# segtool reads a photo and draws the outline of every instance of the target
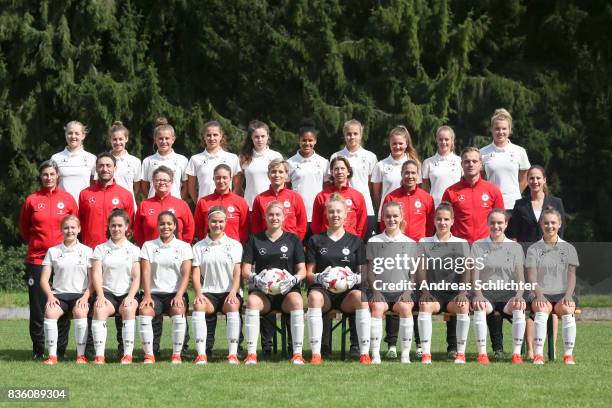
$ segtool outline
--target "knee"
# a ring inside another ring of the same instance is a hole
[[[171,307],[169,312],[170,316],[180,316],[185,314],[185,308],[173,307]]]

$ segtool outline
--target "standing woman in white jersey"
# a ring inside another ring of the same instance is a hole
[[[175,152],[172,147],[176,140],[175,131],[168,121],[165,117],[161,117],[156,120],[154,132],[154,142],[157,148],[156,153],[144,159],[142,164],[141,187],[141,191],[150,198],[155,195],[155,191],[152,185],[153,173],[159,166],[165,166],[171,169],[174,173],[171,196],[181,199],[187,198],[187,176],[186,171],[188,159],[184,156]]]
[[[240,165],[242,172],[237,174],[234,190],[238,195],[243,195],[249,206],[249,211],[252,211],[252,207],[255,196],[269,188],[268,166],[271,161],[278,158],[283,159],[280,153],[269,148],[270,140],[270,131],[268,125],[263,122],[257,120],[253,120],[248,124],[247,134],[240,151]]]
[[[144,352],[144,363],[151,364],[155,362],[153,349],[154,337],[152,323],[154,317],[164,314],[170,315],[172,321],[172,364],[182,364],[181,356],[186,330],[186,320],[185,316],[188,306],[188,298],[186,292],[188,286],[193,256],[191,246],[187,243],[176,238],[178,220],[172,211],[163,211],[157,216],[158,222],[159,238],[145,242],[140,253],[141,276],[144,295],[139,308],[140,331]],[[126,354],[122,360],[125,365],[131,363],[131,357]]]
[[[363,148],[362,146],[363,126],[359,121],[353,119],[346,122],[343,127],[343,131],[345,142],[345,148],[333,154],[330,158],[330,163],[335,157],[339,156],[347,158],[351,166],[353,173],[350,183],[351,186],[362,194],[365,200],[367,213],[368,221],[365,239],[367,239],[376,233],[377,225],[375,212],[370,192],[371,177],[378,160],[374,153]]]
[[[91,260],[93,289],[96,295],[93,314],[92,330],[95,352],[94,364],[105,364],[105,350],[107,335],[107,328],[106,321],[109,316],[113,316],[118,312],[123,319],[122,332],[124,355],[131,356],[134,345],[135,319],[138,303],[135,297],[140,286],[140,266],[139,261],[140,249],[126,239],[126,233],[129,228],[129,215],[122,209],[114,209],[109,216],[108,223],[109,240],[95,248]]]
[[[44,258],[40,284],[43,291],[47,296],[47,301],[45,309],[44,330],[48,353],[48,358],[44,363],[49,365],[57,363],[57,349],[58,329],[57,320],[66,313],[71,313],[74,321],[77,350],[76,362],[80,364],[88,362],[85,356],[85,349],[87,337],[87,315],[89,311],[90,283],[90,259],[92,250],[78,241],[77,236],[80,231],[80,223],[78,217],[71,215],[64,217],[61,223],[61,228],[64,239],[62,244],[49,248]],[[53,290],[49,282],[53,274]]]
[[[109,137],[112,148],[111,153],[116,158],[116,169],[114,174],[115,182],[126,189],[131,192],[135,199],[140,191],[141,169],[141,162],[139,158],[129,154],[126,148],[129,138],[129,130],[125,127],[121,121],[115,121],[109,130]]]
[[[227,320],[227,339],[229,350],[227,359],[229,364],[239,364],[237,353],[240,331],[240,307],[242,303],[242,299],[240,295],[242,246],[239,242],[227,236],[224,231],[227,221],[227,212],[223,206],[215,205],[208,210],[208,229],[206,238],[198,242],[193,248],[194,256],[192,272],[192,280],[195,294],[194,307],[192,317],[197,353],[196,364],[207,364],[206,346],[207,332],[206,316],[220,312],[226,314]]]
[[[287,186],[300,194],[304,201],[307,215],[307,230],[304,242],[306,242],[311,235],[310,224],[312,220],[313,203],[316,196],[322,189],[326,171],[329,165],[328,160],[317,154],[314,149],[317,142],[318,132],[312,123],[305,122],[298,130],[299,144],[299,149],[295,155],[287,160],[290,167]]]
[[[402,164],[407,160],[412,160],[420,164],[418,154],[412,143],[411,137],[407,128],[403,126],[397,126],[390,131],[388,136],[390,151],[390,155],[376,164],[371,177],[372,187],[372,196],[374,201],[374,205],[379,209],[378,221],[382,220],[382,204],[387,194],[400,186],[402,178],[401,173]],[[421,183],[420,176],[417,184]]]
[[[525,149],[517,145],[511,143],[509,138],[512,133],[512,117],[508,111],[502,108],[495,111],[491,119],[491,130],[493,138],[493,142],[480,150],[483,166],[483,177],[498,186],[503,196],[505,210],[513,210],[515,201],[521,198],[521,194],[527,185],[527,170],[531,167]]]
[[[233,184],[238,181],[238,175],[241,171],[238,156],[225,150],[227,145],[226,136],[221,125],[218,121],[210,121],[204,124],[202,135],[202,143],[205,149],[200,153],[196,154],[191,157],[188,163],[186,171],[188,176],[187,185],[189,195],[195,204],[199,199],[212,193],[215,191],[215,184],[213,178],[214,169],[220,164],[224,164],[230,167],[233,178]]]
[[[534,364],[544,364],[543,349],[545,340],[547,336],[547,322],[551,311],[562,318],[562,335],[564,342],[564,363],[574,365],[573,352],[576,335],[576,324],[574,314],[576,306],[574,291],[576,284],[576,269],[579,265],[576,249],[569,243],[559,237],[559,232],[562,222],[562,215],[555,208],[547,208],[542,211],[539,222],[543,235],[542,239],[529,247],[525,263],[528,273],[528,281],[536,286],[529,301],[531,311],[535,313],[534,320],[535,349]]]
[[[59,169],[59,178],[60,182],[59,186],[65,191],[71,194],[78,204],[79,199],[79,195],[82,190],[90,186],[93,177],[95,173],[96,156],[84,150],[83,142],[87,135],[87,128],[80,121],[69,121],[64,128],[67,145],[63,151],[53,155],[50,159],[56,162]]]
[[[444,192],[447,188],[460,180],[462,175],[461,158],[455,154],[455,135],[453,129],[449,126],[440,126],[436,132],[437,153],[433,156],[426,159],[423,163],[422,169],[423,185],[423,189],[429,192],[432,196],[436,207],[440,204]]]

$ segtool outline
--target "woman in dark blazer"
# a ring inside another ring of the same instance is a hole
[[[509,238],[513,239],[522,244],[525,249],[532,243],[539,241],[542,237],[542,231],[538,224],[541,212],[546,208],[551,207],[555,209],[561,214],[562,222],[559,232],[559,236],[563,237],[565,229],[565,213],[563,204],[560,198],[550,195],[546,183],[546,176],[545,169],[541,166],[537,165],[533,165],[528,171],[527,177],[530,194],[516,201],[511,216],[506,234]],[[527,355],[531,360],[533,357],[533,320],[527,319],[526,341],[527,345]],[[557,318],[553,315],[553,336],[556,344],[557,332]],[[491,323],[489,327],[492,334],[491,327]]]

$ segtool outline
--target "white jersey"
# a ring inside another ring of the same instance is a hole
[[[313,205],[317,194],[322,191],[324,178],[329,164],[328,160],[315,153],[311,157],[305,158],[298,152],[288,160],[290,168],[288,180],[291,184],[293,190],[297,192],[302,198],[306,207],[307,217],[307,221],[311,223]]]
[[[150,285],[151,293],[176,293],[180,287],[181,277],[181,269],[182,263],[186,260],[191,260],[193,257],[191,246],[187,243],[174,237],[169,243],[165,243],[159,238],[157,239],[145,242],[140,253],[140,258],[149,261],[150,265]]]
[[[471,252],[471,257],[475,260],[479,258],[484,266],[479,272],[479,279],[483,282],[504,282],[517,281],[516,270],[524,268],[524,254],[521,245],[505,237],[502,243],[495,243],[489,237],[475,241],[472,245]]]
[[[377,163],[373,171],[371,178],[371,183],[382,183],[380,202],[378,214],[378,221],[381,221],[382,205],[387,194],[401,186],[402,177],[401,170],[403,163],[408,160],[408,156],[404,155],[400,160],[395,160],[390,154],[388,157],[378,162]],[[417,179],[417,184],[423,183],[420,174]]]
[[[205,150],[191,157],[188,163],[186,171],[186,175],[197,177],[198,185],[198,200],[202,197],[213,193],[215,189],[215,185],[213,177],[215,167],[220,164],[225,164],[230,167],[232,177],[241,171],[238,156],[222,149],[214,155]]]
[[[530,164],[525,149],[508,141],[507,145],[501,149],[493,143],[480,149],[484,169],[486,173],[488,181],[498,186],[503,196],[504,204],[505,209],[513,209],[515,201],[521,198],[518,174],[520,170],[529,170]]]
[[[579,262],[576,250],[571,244],[559,238],[556,245],[549,245],[545,243],[543,239],[535,243],[528,248],[525,264],[527,268],[533,267],[537,268],[537,284],[544,294],[558,294],[565,293],[568,283],[567,278],[569,265],[579,266]]]
[[[240,263],[242,258],[242,245],[237,241],[225,235],[217,241],[212,241],[209,236],[197,243],[193,248],[194,257],[192,267],[200,267],[200,271],[202,286],[202,293],[226,293],[231,290],[233,279],[233,273],[235,264]]]
[[[466,272],[465,262],[470,254],[470,248],[467,240],[451,235],[447,241],[440,241],[435,233],[432,237],[422,237],[419,242],[419,255],[423,257],[426,261],[426,279],[430,282],[460,282],[462,274]]]
[[[102,286],[104,290],[118,296],[122,296],[128,293],[132,282],[132,270],[133,264],[139,262],[140,249],[130,242],[125,239],[121,245],[114,244],[111,239],[97,246],[93,252],[91,259],[96,260],[101,262],[102,272]]]
[[[347,148],[345,148],[333,154],[330,158],[330,163],[337,156],[341,156],[347,158],[353,170],[353,174],[350,182],[350,186],[359,191],[364,197],[366,203],[367,213],[368,216],[372,216],[375,214],[371,197],[369,185],[370,178],[378,161],[376,155],[372,152],[361,147],[354,152],[349,152]],[[331,169],[327,171],[330,173]]]
[[[114,175],[115,182],[129,191],[134,197],[134,183],[141,181],[141,163],[140,159],[126,152],[126,153],[120,156],[114,156],[116,160],[116,169]]]
[[[148,157],[143,160],[141,179],[150,183],[148,198],[154,197],[155,193],[154,186],[152,181],[154,170],[163,165],[171,169],[174,173],[171,196],[181,199],[181,182],[187,180],[187,175],[185,171],[188,163],[187,158],[173,151],[166,156],[162,156],[157,153]]]
[[[411,276],[417,271],[409,266],[406,269],[403,265],[398,266],[395,262],[388,266],[385,261],[389,259],[395,260],[398,255],[416,259],[418,255],[418,249],[415,241],[401,233],[393,237],[387,236],[386,231],[374,236],[369,239],[366,248],[366,257],[372,264],[374,275],[374,284],[378,286],[382,292],[403,292],[405,290],[394,290],[397,286],[411,280]],[[393,289],[381,285],[381,283],[396,284]]]
[[[450,186],[460,181],[462,175],[461,158],[453,153],[443,156],[437,154],[425,160],[422,166],[422,179],[429,179],[430,189],[430,193],[433,197],[436,208],[440,203],[445,190]]]
[[[53,274],[53,281],[52,285],[54,294],[61,294],[65,293],[76,294],[83,294],[87,288],[89,283],[88,276],[88,270],[91,266],[90,260],[92,253],[92,249],[78,242],[73,247],[66,247],[63,242],[59,245],[49,248],[41,265],[51,266]]]
[[[254,150],[253,151],[252,159],[250,163],[241,165],[244,173],[246,187],[244,191],[244,197],[249,207],[251,211],[255,196],[268,189],[270,184],[268,176],[268,166],[271,161],[275,159],[281,159],[283,158],[281,154],[268,148],[259,153]]]
[[[59,186],[65,191],[71,194],[78,205],[79,200],[79,195],[82,190],[90,186],[91,177],[96,175],[96,156],[81,148],[71,153],[67,147],[63,151],[53,155],[50,159],[57,163],[59,170]]]

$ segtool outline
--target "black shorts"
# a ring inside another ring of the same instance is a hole
[[[152,293],[151,297],[154,303],[154,307],[153,308],[156,316],[163,314],[169,315],[171,307],[170,303],[177,293]],[[185,309],[188,310],[188,303],[189,301],[187,293],[183,293],[183,301],[185,305]]]
[[[115,311],[115,313],[119,313],[119,307],[127,295],[127,294],[122,295],[120,296],[114,295],[114,294],[110,292],[104,291],[104,296],[106,300],[110,302],[113,307]],[[95,293],[91,300],[93,304],[97,300],[97,296]]]
[[[224,293],[202,293],[203,297],[204,295],[212,305],[214,309],[213,314],[222,313],[223,306],[229,293],[228,291]],[[242,307],[243,301],[242,297],[237,293],[237,297],[240,303],[240,308]]]
[[[60,294],[54,294],[55,298],[59,300],[59,306],[62,310],[64,314],[71,313],[76,305],[77,300],[83,296],[83,294],[71,293],[62,293]]]
[[[482,295],[493,305],[496,303],[503,303],[504,305],[511,299],[516,296],[516,291],[482,291]]]
[[[329,291],[322,286],[324,285],[316,284],[312,284],[308,290],[308,295],[312,290],[316,290],[322,293],[324,297],[326,297],[329,301],[330,306],[330,310],[341,310],[341,305],[344,300],[349,292],[353,291],[358,289],[350,289],[345,292],[336,294]]]
[[[269,300],[271,306],[270,311],[282,311],[282,304],[285,298],[288,293],[294,292],[301,293],[299,282],[286,294],[284,295],[281,294],[275,295],[264,294],[264,293],[257,289],[252,289],[249,293],[259,293],[265,297]]]

